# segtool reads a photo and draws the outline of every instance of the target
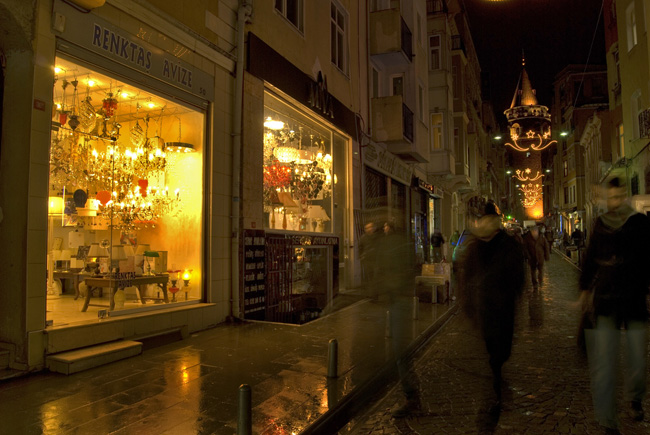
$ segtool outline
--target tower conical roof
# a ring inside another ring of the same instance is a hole
[[[534,89],[533,89],[527,72],[525,68],[525,59],[522,55],[522,71],[520,75],[510,108],[513,108],[519,106],[524,106],[537,105],[538,103]]]

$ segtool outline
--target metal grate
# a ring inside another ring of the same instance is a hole
[[[292,239],[283,235],[267,235],[265,251],[266,251],[266,280],[265,285],[267,293],[266,299],[267,305],[266,320],[275,322],[292,323],[292,317],[291,295],[292,273]]]

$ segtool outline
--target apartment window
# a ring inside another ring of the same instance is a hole
[[[617,126],[618,144],[619,150],[618,154],[619,158],[621,158],[625,156],[624,137],[624,128],[623,123],[621,123]]]
[[[347,73],[347,39],[346,34],[347,30],[346,19],[347,15],[342,7],[333,2],[331,4],[331,62],[337,66],[342,72]]]
[[[443,121],[443,113],[431,113],[430,136],[431,136],[430,147],[430,151],[438,150],[442,149]],[[454,140],[456,141],[457,128],[454,132],[455,135]]]
[[[568,162],[569,161],[565,160],[563,162],[563,173],[565,177],[568,176]]]
[[[564,196],[565,202],[566,204],[570,203],[569,196],[569,189],[568,187],[564,187]]]
[[[380,80],[379,71],[374,67],[372,67],[372,98],[377,98],[380,96],[379,85]]]
[[[275,9],[297,28],[301,33],[303,30],[303,0],[275,0]]]
[[[429,38],[430,65],[430,70],[437,70],[441,68],[441,51],[440,42],[441,38],[440,35],[430,35]]]
[[[404,93],[404,74],[401,74],[397,75],[391,76],[391,95],[403,95]]]
[[[628,51],[630,51],[637,43],[636,14],[635,16],[635,3],[634,1],[626,8],[626,15],[627,37],[627,43]]]
[[[454,151],[457,159],[460,159],[461,157],[460,141],[459,130],[458,128],[454,128]]]

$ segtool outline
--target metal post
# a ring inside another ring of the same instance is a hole
[[[336,339],[332,339],[329,341],[328,352],[328,367],[327,378],[335,378],[339,375],[337,374],[338,356],[338,343]]]
[[[386,311],[386,320],[385,333],[385,337],[388,338],[392,337],[391,328],[391,315],[390,311]]]
[[[419,298],[416,296],[414,296],[413,299],[413,320],[418,320],[419,310]]]
[[[252,435],[252,420],[251,387],[247,384],[242,384],[239,388],[238,422],[237,427],[237,435]]]

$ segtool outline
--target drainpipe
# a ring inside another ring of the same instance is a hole
[[[231,249],[231,302],[229,320],[240,317],[239,278],[240,273],[239,269],[240,205],[241,170],[242,120],[243,92],[243,83],[245,48],[245,24],[252,14],[252,6],[248,0],[240,0],[238,9],[237,28],[237,52],[233,113],[232,138],[232,176]]]

